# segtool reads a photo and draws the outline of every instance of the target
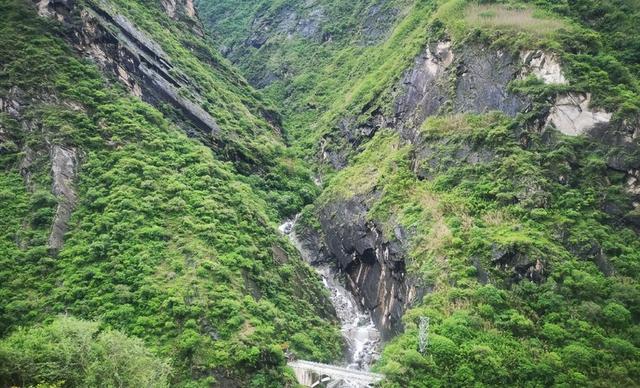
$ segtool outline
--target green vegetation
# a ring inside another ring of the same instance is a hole
[[[284,144],[279,126],[279,113],[236,72],[220,55],[208,40],[202,39],[194,33],[188,23],[169,19],[159,3],[148,4],[144,2],[123,0],[109,1],[112,11],[126,16],[139,28],[155,40],[169,56],[174,64],[193,82],[192,89],[203,95],[204,101],[193,101],[212,114],[222,131],[215,145],[216,154],[226,161],[231,161],[239,172],[248,177],[243,179],[273,205],[267,209],[273,219],[280,219],[292,215],[304,205],[310,203],[317,193],[317,189],[309,178],[310,174],[306,166],[295,159],[293,154]],[[187,96],[191,96],[191,90],[182,90]]]
[[[217,41],[248,78],[263,89],[264,98],[207,41],[194,33],[193,21],[170,19],[158,2],[111,0],[103,4],[112,13],[122,14],[161,46],[177,69],[194,83],[179,92],[210,113],[222,129],[210,148],[182,133],[180,114],[168,107],[144,104],[91,63],[80,59],[65,41],[76,27],[37,17],[33,4],[20,0],[0,1],[0,89],[4,111],[0,120],[0,385],[95,386],[125,385],[190,387],[233,384],[250,387],[281,387],[295,383],[283,356],[287,350],[302,358],[328,362],[339,358],[342,344],[325,291],[313,272],[276,230],[279,220],[301,211],[303,223],[318,228],[313,209],[355,196],[370,196],[368,216],[390,237],[399,225],[408,233],[407,270],[430,292],[404,314],[405,331],[387,344],[376,370],[386,373],[388,387],[457,386],[637,386],[640,378],[640,241],[631,221],[640,219],[626,188],[626,173],[606,167],[612,159],[638,163],[637,153],[591,140],[532,130],[530,125],[560,92],[591,92],[594,105],[614,113],[612,124],[625,131],[640,124],[640,7],[637,0],[594,1],[324,0],[312,3],[290,0],[200,0],[199,7]],[[351,139],[342,123],[364,124],[379,116],[392,117],[398,82],[427,44],[450,39],[455,51],[470,43],[508,52],[541,48],[556,53],[561,61],[570,85],[549,86],[533,78],[512,82],[510,91],[531,96],[534,109],[513,119],[496,112],[475,115],[446,113],[426,120],[409,142],[392,128],[378,129],[374,136]],[[59,199],[51,195],[51,146],[75,147],[81,163],[74,186],[78,197],[61,252],[51,252],[48,240]],[[418,353],[417,323],[422,315],[432,319],[426,353]],[[319,154],[345,154],[347,167],[335,172]],[[311,161],[325,183],[321,194],[311,180]],[[72,19],[80,21],[79,10],[93,0],[80,0]],[[19,116],[4,107],[16,100]],[[276,104],[282,108],[282,130]]]
[[[511,386],[585,385],[633,385],[639,376],[637,326],[640,302],[638,279],[640,243],[635,232],[620,225],[615,217],[601,211],[605,204],[628,207],[621,174],[605,170],[603,149],[587,140],[558,136],[549,143],[534,138],[532,147],[520,147],[511,120],[497,115],[432,118],[424,125],[424,143],[432,147],[433,157],[423,163],[431,180],[419,180],[413,173],[410,146],[398,147],[399,140],[396,134],[379,133],[349,167],[339,172],[330,183],[326,199],[363,192],[331,192],[333,187],[359,190],[358,183],[351,188],[348,183],[361,178],[364,170],[376,165],[376,175],[368,175],[364,193],[374,187],[383,195],[371,206],[370,217],[391,232],[398,223],[411,233],[409,271],[434,290],[404,316],[406,331],[388,345],[378,368],[390,379],[384,386],[464,386],[468,385]],[[431,340],[425,356],[418,353],[417,324],[419,316],[431,317]],[[457,156],[466,148],[478,153],[491,150],[490,161],[468,164]]]
[[[325,188],[316,205],[363,195],[370,199],[369,217],[390,237],[399,224],[409,233],[408,271],[432,291],[404,315],[405,332],[389,343],[377,368],[389,377],[382,386],[399,387],[454,386],[636,386],[640,380],[639,348],[640,294],[640,240],[630,221],[635,217],[624,173],[606,167],[613,158],[637,162],[637,154],[585,138],[572,138],[549,132],[541,134],[528,127],[561,91],[591,92],[594,105],[614,113],[613,124],[621,128],[637,128],[640,109],[639,64],[640,6],[636,0],[596,1],[471,1],[461,0],[388,2],[382,7],[397,8],[399,16],[384,38],[367,46],[361,43],[365,15],[372,3],[363,1],[346,8],[345,2],[327,0],[318,3],[330,16],[318,36],[336,31],[334,40],[319,40],[279,31],[281,11],[311,12],[292,1],[281,1],[268,8],[262,1],[245,2],[238,13],[231,12],[232,1],[199,1],[208,22],[241,70],[275,100],[283,101],[286,127],[291,131],[294,146],[316,162],[321,152],[346,151],[349,157],[348,167],[334,172],[320,159],[317,169],[324,173]],[[340,124],[344,118],[358,126],[379,114],[391,117],[396,83],[426,44],[450,38],[455,51],[470,43],[509,52],[536,49],[552,50],[560,58],[570,85],[546,85],[532,78],[512,83],[511,90],[532,97],[534,109],[512,120],[497,113],[478,115],[445,115],[427,119],[411,144],[388,127],[353,147]],[[431,317],[430,343],[424,356],[418,352],[417,326],[420,316]],[[242,43],[254,35],[253,18],[273,28],[262,44],[250,47]],[[261,83],[265,75],[278,69],[287,69],[268,83]]]
[[[110,341],[121,337],[110,329],[142,339],[153,356],[170,360],[174,373],[164,375],[172,386],[208,386],[222,379],[231,379],[245,386],[282,386],[292,380],[285,370],[284,351],[288,349],[306,358],[328,361],[341,354],[341,338],[326,309],[328,300],[318,278],[276,231],[277,220],[312,200],[315,190],[303,165],[293,161],[276,134],[240,103],[246,97],[212,97],[238,106],[224,110],[238,123],[256,131],[243,138],[241,129],[215,116],[240,147],[244,144],[253,156],[269,160],[245,176],[243,165],[219,150],[213,151],[187,136],[162,113],[104,79],[94,65],[78,59],[61,38],[62,27],[55,22],[38,18],[30,3],[12,0],[0,3],[0,93],[21,103],[20,121],[3,112],[1,116],[0,181],[0,336],[10,336],[6,345],[12,365],[26,367],[22,375],[0,374],[0,384],[24,379],[25,383],[80,385],[109,371],[97,370],[71,376],[64,370],[47,373],[14,357],[18,341],[29,341],[33,353],[54,345],[65,322],[38,331],[20,332],[20,328],[48,322],[61,313],[99,322],[106,336],[97,335],[94,350],[98,359]],[[49,147],[53,144],[77,147],[82,158],[76,188],[78,199],[62,251],[55,256],[46,246],[57,201],[50,193],[51,185]],[[236,94],[224,84],[209,86],[216,70],[198,65],[202,89]],[[146,367],[128,371],[143,383],[149,376]],[[94,324],[68,324],[95,333]],[[34,155],[30,166],[20,167],[28,152]],[[42,353],[42,362],[58,362],[46,353]],[[181,55],[180,61],[196,61],[193,56]],[[73,358],[73,348],[61,356]],[[131,3],[131,12],[142,7]],[[156,38],[170,37],[170,30]]]
[[[274,3],[270,1],[245,2],[239,7],[236,1],[200,1],[199,11],[218,37],[218,44],[232,48],[238,44],[232,58],[248,77],[259,83],[261,79],[275,74],[275,80],[262,90],[273,100],[282,102],[285,127],[292,137],[294,147],[302,147],[307,155],[314,150],[324,135],[330,137],[336,121],[343,117],[360,113],[360,109],[393,85],[401,73],[421,50],[427,37],[427,26],[435,4],[429,1],[412,2],[405,0],[386,1],[381,7],[381,19],[374,23],[389,23],[370,44],[365,44],[367,23],[363,18],[379,1],[375,0],[355,2],[346,0],[322,1],[322,8],[325,12],[321,29],[314,37],[306,38],[297,33],[288,34],[275,28],[290,14],[307,16],[308,10],[299,2],[289,0]],[[259,48],[243,46],[239,43],[261,33],[251,31],[253,17],[257,17],[266,24],[273,25],[276,32],[270,35],[268,42]]]
[[[114,330],[100,331],[98,323],[83,321],[61,316],[45,327],[36,327],[25,330],[19,330],[0,342],[0,378],[6,383],[18,386],[34,386],[44,381],[50,383],[52,387],[70,386],[79,387],[168,387],[171,370],[167,362],[153,356],[140,340],[128,337],[122,333]]]
[[[509,7],[502,5],[470,5],[465,8],[465,22],[473,28],[512,29],[516,31],[523,30],[530,34],[542,36],[546,36],[555,32],[564,27],[563,23],[557,20],[541,15],[530,8],[518,7]]]

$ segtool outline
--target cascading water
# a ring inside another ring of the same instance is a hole
[[[347,363],[346,367],[350,369],[368,371],[374,362],[378,359],[381,345],[380,334],[373,322],[369,313],[361,308],[352,295],[344,286],[343,278],[334,265],[324,263],[316,265],[311,264],[321,276],[325,286],[330,292],[330,299],[341,325],[341,332],[348,346]],[[294,228],[297,217],[293,220],[287,221],[280,226],[279,230],[290,239],[293,244],[300,252],[303,258],[310,263],[315,262],[304,249],[296,237]]]

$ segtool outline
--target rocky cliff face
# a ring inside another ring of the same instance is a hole
[[[367,211],[373,197],[359,196],[343,201],[335,201],[321,208],[317,216],[320,222],[320,230],[316,230],[308,225],[296,224],[296,240],[304,256],[312,259],[311,264],[329,263],[336,265],[338,269],[346,275],[347,287],[354,295],[356,299],[370,314],[383,339],[389,339],[402,330],[401,318],[407,308],[414,302],[419,300],[426,291],[416,280],[407,275],[405,259],[408,241],[405,230],[398,225],[393,236],[387,238],[376,223],[368,220]]]
[[[427,116],[437,114],[444,107],[450,96],[449,71],[454,64],[454,54],[450,42],[440,42],[426,48],[422,54],[415,59],[412,68],[406,71],[400,83],[396,88],[402,91],[395,101],[394,108],[394,115],[397,120],[404,122],[404,126],[414,128],[420,125]]]
[[[363,307],[370,311],[373,319],[385,339],[390,338],[402,329],[401,318],[404,312],[423,292],[412,278],[407,277],[405,260],[406,254],[406,246],[405,231],[398,225],[394,236],[388,237],[383,234],[376,223],[369,220],[367,214],[369,197],[355,197],[343,202],[331,203],[321,209],[319,216],[328,251],[340,269],[346,273],[350,288]]]
[[[47,189],[55,198],[57,204],[48,239],[48,247],[51,254],[56,255],[64,244],[64,235],[67,230],[69,221],[77,201],[75,186],[81,157],[76,147],[57,140],[39,120],[30,117],[24,111],[31,106],[46,103],[56,103],[74,109],[81,109],[78,105],[57,101],[57,97],[48,95],[35,96],[27,96],[21,89],[14,87],[7,95],[0,99],[0,112],[5,114],[20,125],[20,131],[33,138],[38,138],[38,142],[20,142],[0,127],[0,155],[3,147],[7,147],[6,152],[10,154],[19,150],[22,155],[19,161],[19,169],[28,191],[33,192],[40,189]],[[51,187],[47,188],[42,187],[32,178],[37,168],[46,165],[50,167]]]
[[[511,92],[508,86],[513,80],[525,78],[529,74],[544,74],[548,79],[563,78],[562,74],[555,73],[559,68],[554,58],[541,52],[532,52],[522,56],[487,47],[479,44],[471,44],[455,48],[450,41],[442,41],[429,44],[406,71],[391,92],[393,99],[391,114],[384,115],[380,113],[385,110],[383,106],[373,109],[369,118],[345,118],[337,126],[349,148],[355,148],[374,135],[377,130],[386,127],[394,128],[408,141],[417,142],[418,129],[427,117],[439,114],[484,113],[491,111],[500,111],[512,117],[531,108],[532,102],[528,97]],[[341,146],[332,152],[321,152],[321,159],[336,168],[344,167],[350,151]],[[337,142],[334,138],[326,142]],[[366,124],[357,124],[363,120]]]
[[[539,50],[513,54],[480,45],[469,45],[455,48],[448,40],[430,44],[414,61],[395,87],[392,115],[383,115],[384,108],[370,109],[373,113],[361,124],[354,118],[345,118],[337,126],[347,145],[354,148],[363,143],[381,128],[390,127],[399,132],[404,139],[414,147],[413,159],[414,171],[419,178],[428,179],[430,169],[440,164],[438,149],[443,146],[422,140],[419,128],[427,117],[439,114],[480,113],[500,111],[511,118],[534,108],[530,97],[514,93],[509,87],[512,81],[535,77],[547,84],[564,85],[568,84],[557,55]],[[384,334],[389,335],[400,330],[400,319],[413,300],[424,292],[417,283],[406,275],[406,234],[400,226],[395,226],[393,235],[387,236],[367,214],[370,205],[379,194],[375,190],[369,194],[329,203],[321,207],[318,213],[328,253],[348,275],[351,287],[362,303],[372,314]],[[631,133],[621,139],[609,113],[591,107],[589,93],[569,93],[558,95],[531,125],[533,130],[544,131],[554,128],[564,134],[573,136],[584,135],[598,138],[607,144],[619,143],[630,155],[637,146]],[[493,263],[512,275],[514,280],[528,278],[538,282],[544,280],[546,269],[541,261],[497,247]],[[450,156],[454,163],[488,163],[496,157],[494,150],[469,144],[456,144]],[[349,151],[342,150],[327,152],[324,144],[320,154],[322,159],[338,169],[345,165]],[[616,168],[627,173],[630,193],[638,193],[637,164],[626,159]],[[523,189],[520,200],[537,202],[544,201],[539,188],[532,182],[519,182]],[[606,273],[611,273],[605,258],[596,260]],[[487,282],[487,273],[480,267],[478,273],[481,281]],[[610,167],[614,167],[614,157]]]
[[[591,109],[591,95],[587,93],[570,93],[558,96],[547,118],[547,126],[552,126],[565,135],[576,136],[586,134],[592,130],[596,130],[600,127],[605,127],[611,122],[612,114],[598,109]]]
[[[354,118],[343,119],[337,126],[350,144],[357,146],[374,134],[376,130],[388,126],[397,129],[408,141],[416,135],[416,131],[427,117],[439,114],[478,113],[498,111],[512,117],[532,109],[533,102],[530,97],[512,91],[509,87],[512,82],[532,76],[546,84],[563,85],[568,84],[559,60],[555,54],[538,50],[511,53],[478,44],[470,44],[454,48],[449,40],[429,44],[413,63],[393,89],[394,101],[392,115],[382,116],[375,112],[365,125],[358,125]],[[597,137],[596,133],[604,130],[614,136],[615,129],[610,127],[612,113],[591,107],[591,94],[581,92],[559,93],[555,99],[549,102],[549,109],[540,113],[538,130],[552,127],[564,134],[573,136],[585,134]],[[383,111],[382,106],[373,112]],[[336,168],[341,164],[332,163]],[[341,159],[331,155],[334,160]]]
[[[161,106],[164,102],[172,107],[191,124],[184,129],[191,135],[211,144],[219,130],[216,120],[200,106],[204,99],[197,90],[196,83],[173,65],[171,60],[158,43],[141,31],[125,17],[116,13],[103,3],[87,2],[87,7],[77,6],[74,1],[42,0],[37,5],[42,16],[54,17],[68,26],[71,30],[70,39],[77,50],[97,63],[107,74],[111,74],[125,85],[131,93],[156,106]],[[179,6],[175,1],[162,2],[169,16],[187,18],[198,32],[203,33],[196,19],[192,2],[188,0]]]
[[[54,145],[51,151],[51,172],[53,180],[52,189],[52,193],[56,196],[58,203],[52,225],[52,229],[49,238],[49,247],[52,251],[57,252],[62,248],[69,221],[77,200],[77,196],[73,186],[76,178],[79,162],[78,150],[74,147],[66,147]]]

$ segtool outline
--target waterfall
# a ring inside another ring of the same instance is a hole
[[[368,371],[378,358],[380,354],[381,340],[380,334],[373,322],[368,311],[364,310],[356,301],[352,293],[348,291],[344,285],[343,275],[337,269],[334,264],[323,263],[321,264],[312,264],[312,266],[322,278],[323,283],[330,293],[330,299],[341,325],[341,332],[348,346],[346,357],[348,362],[344,366],[350,369]],[[317,263],[302,246],[296,236],[294,228],[297,216],[293,220],[285,221],[279,228],[280,232],[289,238],[293,245],[298,249],[305,260],[310,263]]]

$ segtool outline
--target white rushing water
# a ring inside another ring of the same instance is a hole
[[[325,286],[330,292],[330,299],[341,325],[341,332],[348,346],[348,362],[345,366],[350,369],[368,371],[374,362],[379,358],[381,341],[379,332],[375,326],[369,313],[361,308],[352,295],[345,287],[343,277],[332,264],[323,263],[318,265],[312,265],[321,276]],[[284,223],[278,229],[287,236],[300,252],[303,258],[310,263],[314,262],[313,258],[304,250],[296,237],[294,229],[295,219]]]

